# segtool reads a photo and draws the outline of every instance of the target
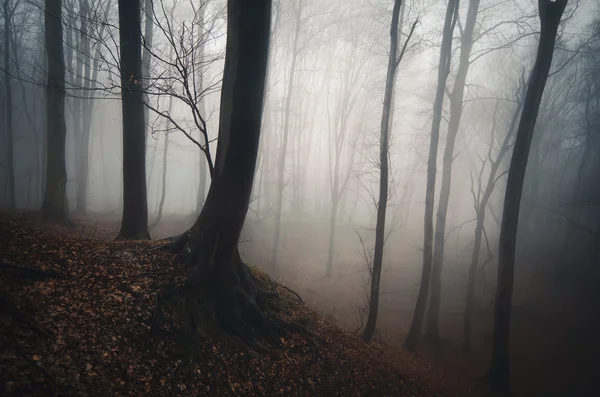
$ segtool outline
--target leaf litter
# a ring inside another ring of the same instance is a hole
[[[169,286],[183,283],[187,275],[172,254],[151,250],[159,241],[112,242],[72,237],[59,228],[40,228],[38,222],[28,218],[3,216],[0,222],[0,292],[11,299],[22,313],[26,313],[45,334],[41,334],[26,322],[20,321],[6,307],[0,307],[0,396],[360,396],[486,396],[474,382],[445,377],[410,355],[377,343],[367,344],[339,328],[302,303],[289,291],[274,282],[264,272],[252,267],[252,273],[259,285],[277,292],[281,318],[305,324],[311,335],[288,332],[276,346],[259,340],[249,344],[220,331],[210,311],[200,313],[196,336],[185,335],[177,326],[181,309],[181,302],[165,302],[165,324],[158,329],[152,326],[157,294]]]

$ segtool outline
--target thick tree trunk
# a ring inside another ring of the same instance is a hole
[[[291,109],[291,103],[294,87],[294,83],[298,53],[298,40],[299,36],[302,10],[302,0],[300,0],[294,10],[295,14],[295,25],[294,37],[292,47],[292,55],[284,107],[284,118],[282,144],[280,149],[278,166],[277,193],[275,220],[275,228],[272,255],[270,263],[270,267],[274,271],[277,267],[279,244],[281,229],[281,216],[283,204],[283,197],[284,189],[286,184],[284,179],[285,175],[285,167],[286,159],[288,155],[287,150],[289,133]]]
[[[541,100],[551,66],[558,28],[568,0],[539,0],[539,10],[541,25],[540,40],[535,64],[532,71],[519,125],[508,175],[499,245],[499,257],[496,295],[495,299],[492,347],[492,355],[488,375],[493,386],[498,389],[509,390],[509,377],[510,373],[509,350],[515,251],[517,240],[517,233],[520,203],[530,147]]]
[[[12,80],[10,74],[10,40],[12,33],[11,29],[12,27],[11,14],[9,11],[9,0],[4,0],[3,4],[4,24],[4,75],[5,97],[5,110],[7,157],[8,189],[8,201],[9,209],[14,210],[16,206],[16,191],[14,161],[14,142],[13,119],[12,92],[11,84]]]
[[[68,206],[66,192],[67,175],[65,161],[65,143],[66,133],[65,110],[65,69],[63,47],[61,12],[61,0],[45,0],[45,33],[48,75],[46,108],[47,112],[47,135],[46,176],[44,197],[41,210],[45,219],[61,222],[68,222]]]
[[[219,136],[214,174],[205,205],[190,233],[189,242],[191,249],[188,259],[193,265],[188,295],[191,309],[192,304],[207,296],[214,298],[216,313],[223,327],[230,332],[246,336],[266,325],[265,316],[258,306],[255,297],[255,291],[246,270],[237,253],[237,245],[248,208],[258,152],[269,42],[271,0],[259,0],[252,2],[241,0],[228,0],[228,20],[227,47],[221,101]]]
[[[480,0],[470,0],[466,22],[461,36],[460,59],[454,84],[450,97],[450,117],[443,159],[443,165],[439,199],[436,219],[432,265],[431,289],[427,317],[428,321],[426,335],[429,341],[435,343],[439,340],[439,317],[441,301],[441,281],[444,251],[446,225],[451,186],[452,168],[454,157],[454,150],[463,110],[463,101],[465,84],[470,64],[470,57],[473,44],[473,36],[479,8]]]
[[[139,28],[141,16],[139,0],[119,0],[120,63],[121,69],[122,110],[123,126],[123,211],[121,227],[117,239],[149,239],[148,222],[148,211],[146,181],[145,158],[146,151],[145,140],[144,106],[142,98],[144,91],[142,80],[141,37]]]
[[[451,61],[453,31],[458,17],[458,10],[459,0],[449,0],[446,13],[438,70],[438,79],[434,104],[432,126],[428,159],[427,177],[425,201],[424,232],[423,257],[423,265],[419,292],[411,325],[404,347],[408,350],[415,351],[420,339],[430,286],[431,271],[433,256],[433,239],[434,235],[433,222],[433,215],[436,173],[437,153],[439,141],[439,135],[442,117],[444,94]]]
[[[380,186],[377,210],[375,246],[372,272],[371,277],[371,285],[368,318],[362,336],[364,341],[369,342],[373,336],[377,320],[380,279],[381,275],[385,234],[385,225],[388,196],[388,163],[389,141],[391,110],[394,94],[395,81],[397,65],[398,39],[398,29],[400,10],[403,0],[395,0],[392,15],[390,34],[390,53],[388,64],[381,122],[380,147]]]

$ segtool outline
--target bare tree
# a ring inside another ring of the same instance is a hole
[[[420,286],[415,309],[410,329],[404,347],[410,351],[415,351],[417,347],[421,334],[430,287],[433,255],[433,217],[435,184],[437,169],[437,155],[445,89],[451,61],[453,32],[457,21],[459,0],[449,0],[446,12],[438,70],[438,78],[434,104],[429,153],[427,163],[427,179],[425,201],[423,258],[423,265]]]
[[[10,209],[14,209],[16,205],[16,191],[15,180],[14,157],[14,142],[13,119],[12,90],[11,85],[12,81],[10,73],[10,56],[11,50],[10,39],[12,35],[11,21],[15,6],[11,7],[10,0],[4,0],[3,5],[4,27],[4,75],[5,101],[5,111],[7,155],[8,193],[9,200],[8,201]]]
[[[432,265],[431,287],[427,318],[427,328],[426,335],[430,341],[437,342],[439,338],[439,315],[441,300],[441,282],[447,215],[450,195],[450,191],[455,142],[458,133],[463,110],[464,93],[466,80],[471,62],[470,58],[473,45],[474,33],[480,4],[480,0],[470,0],[465,24],[460,33],[460,58],[453,87],[449,95],[450,111],[447,134],[443,158],[443,166],[439,199],[437,210],[434,239],[434,247]]]
[[[398,66],[404,54],[408,43],[416,25],[416,20],[401,51],[398,55],[399,27],[400,12],[402,5],[402,0],[395,0],[392,12],[392,17],[390,31],[390,53],[387,66],[386,81],[380,130],[380,146],[379,167],[380,171],[379,194],[377,209],[375,245],[371,281],[371,287],[367,322],[363,331],[362,339],[368,343],[374,335],[377,320],[380,280],[382,267],[387,203],[389,198],[388,191],[390,126],[391,110],[393,101],[395,84]]]
[[[506,390],[510,388],[509,381],[510,371],[509,348],[515,253],[520,203],[530,147],[540,105],[552,62],[553,54],[559,25],[568,0],[538,0],[541,29],[537,56],[529,81],[509,169],[502,219],[499,247],[499,256],[492,345],[492,355],[488,375],[493,386],[498,389]]]

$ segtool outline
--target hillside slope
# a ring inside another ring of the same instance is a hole
[[[73,396],[266,396],[483,396],[483,392],[467,381],[445,377],[409,355],[378,344],[368,345],[322,318],[285,289],[271,281],[265,274],[253,267],[253,273],[258,283],[277,292],[282,317],[306,324],[311,336],[289,333],[278,346],[258,341],[251,345],[221,332],[209,310],[200,318],[197,335],[191,340],[177,326],[181,302],[164,302],[166,320],[160,328],[151,327],[157,293],[186,278],[171,254],[149,251],[157,242],[109,242],[76,238],[60,232],[41,231],[36,221],[22,217],[3,217],[0,222],[0,396],[50,395]]]

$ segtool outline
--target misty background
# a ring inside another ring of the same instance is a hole
[[[379,167],[379,134],[389,46],[392,1],[372,0],[334,1],[282,0],[274,2],[269,65],[260,149],[251,202],[240,247],[245,259],[289,287],[347,330],[356,331],[365,323],[374,243]],[[576,378],[597,367],[600,298],[596,286],[600,278],[600,8],[594,0],[570,1],[559,32],[553,65],[540,110],[527,171],[519,225],[513,317],[515,361],[514,370],[523,391],[539,389],[538,380],[557,378],[550,390],[557,393],[577,387]],[[453,96],[458,83],[464,90],[453,159],[443,258],[440,333],[447,349],[429,358],[460,372],[472,373],[488,354],[496,273],[497,249],[506,177],[514,135],[511,125],[536,54],[539,35],[538,1],[490,0],[479,3],[469,54],[462,51],[470,1],[461,1],[446,96]],[[195,220],[210,185],[209,166],[201,147],[208,137],[208,152],[215,158],[226,33],[226,2],[222,0],[143,0],[144,67],[147,113],[146,167],[150,233],[156,239],[183,233]],[[441,38],[446,2],[434,0],[406,0],[402,6],[399,26],[400,46],[406,48],[397,73],[390,136],[390,183],[377,336],[392,345],[400,345],[408,332],[421,275],[426,169]],[[122,208],[122,129],[116,0],[65,0],[63,20],[67,74],[66,139],[67,197],[74,222],[109,235],[118,230]],[[43,3],[35,0],[2,0],[2,38],[10,40],[9,52],[1,45],[2,66],[0,104],[2,123],[0,154],[0,206],[21,211],[38,211],[42,201],[45,169],[45,63]],[[469,268],[472,263],[477,217],[486,213],[478,253],[472,353],[459,354]],[[455,102],[445,100],[438,158],[438,182],[441,177],[446,135]],[[12,138],[7,130],[7,84],[11,90]],[[10,173],[14,174],[14,200],[11,196]],[[9,144],[12,148],[13,168],[8,164]],[[466,67],[463,85],[457,72]],[[554,362],[542,369],[535,362]],[[489,187],[487,203],[480,205]]]

